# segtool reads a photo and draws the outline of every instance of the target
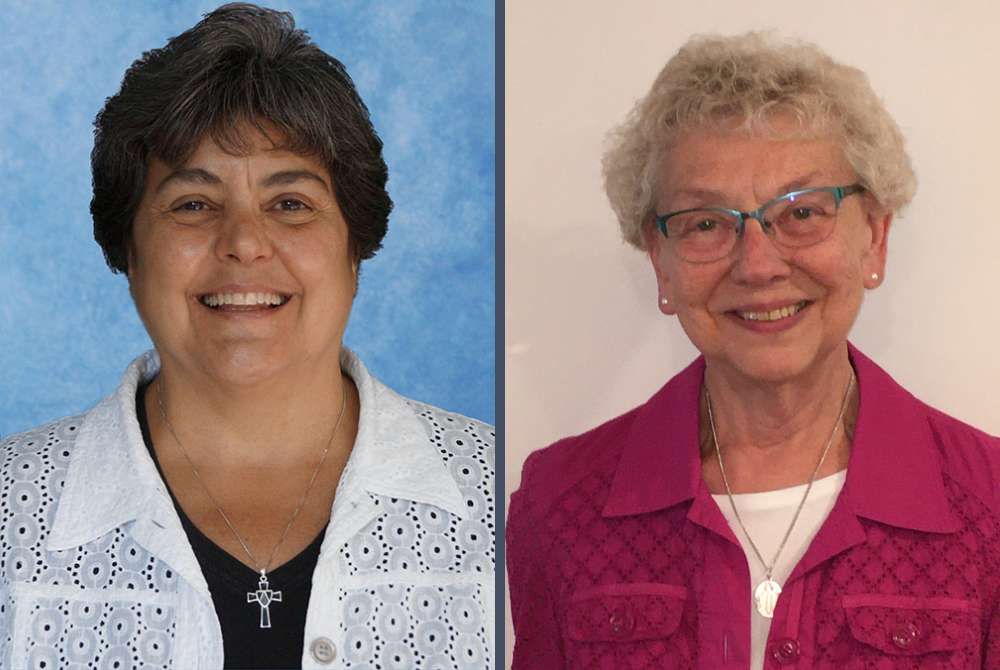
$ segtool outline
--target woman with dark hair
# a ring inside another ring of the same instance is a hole
[[[94,233],[112,270],[126,274],[136,308],[156,348],[131,363],[118,389],[90,411],[5,440],[0,475],[0,667],[490,667],[494,656],[493,429],[483,423],[401,397],[370,376],[357,356],[341,345],[361,266],[380,247],[391,208],[382,144],[344,66],[312,44],[287,13],[231,3],[134,63],[97,118],[92,164]]]

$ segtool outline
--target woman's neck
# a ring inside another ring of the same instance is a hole
[[[762,382],[707,364],[705,376],[705,387],[701,398],[700,429],[704,478],[712,493],[725,493],[725,487],[718,464],[707,405],[710,399],[719,449],[732,493],[771,491],[806,483],[811,479],[828,442],[832,441],[823,466],[816,476],[821,478],[846,468],[858,405],[856,382],[852,385],[842,420],[837,423],[853,373],[845,351],[843,355],[834,357],[799,377],[773,382]]]
[[[334,438],[335,445],[352,445],[359,412],[359,396],[353,381],[341,372],[338,363],[335,368],[311,370],[309,374],[298,374],[288,382],[279,377],[248,385],[234,385],[198,375],[185,374],[166,365],[146,392],[146,401],[154,443],[160,444],[177,438],[194,461],[241,462],[279,468],[316,457],[330,440],[342,409],[346,405],[343,418]],[[169,421],[169,431],[163,416]]]

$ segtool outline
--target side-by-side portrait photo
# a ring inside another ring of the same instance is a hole
[[[503,658],[496,629],[495,370],[495,7],[485,3],[228,3],[188,0],[150,5],[75,0],[56,4],[5,3],[0,13],[0,63],[5,87],[0,123],[0,176],[7,206],[0,218],[0,285],[11,298],[0,317],[0,668],[498,668]]]
[[[999,12],[986,2],[969,2],[961,15],[926,6],[864,2],[669,5],[638,0],[620,5],[517,7],[508,10],[505,227],[506,669],[569,670],[592,668],[882,670],[922,669],[985,670],[1000,667],[1000,437],[1000,359],[993,340],[1000,325],[996,257],[1000,236],[986,205],[1000,187],[1000,137],[990,111],[1000,93],[1000,81],[988,75],[1000,62],[990,26]]]

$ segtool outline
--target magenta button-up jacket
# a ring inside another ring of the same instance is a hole
[[[749,667],[752,594],[746,555],[702,480],[698,433],[699,397],[705,362],[700,358],[668,383],[645,404],[581,436],[566,439],[532,455],[525,464],[521,487],[512,497],[506,533],[510,590],[515,633],[514,670],[660,669],[745,670]],[[1000,441],[923,404],[895,383],[888,374],[852,347],[850,353],[860,386],[860,406],[846,482],[834,508],[783,588],[770,631],[764,668],[832,670],[949,669],[1000,669],[1000,499]]]

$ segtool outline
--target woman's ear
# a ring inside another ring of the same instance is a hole
[[[676,308],[673,300],[670,281],[664,261],[666,260],[661,245],[662,239],[654,227],[647,227],[645,235],[646,250],[652,265],[656,278],[658,290],[658,307],[663,314],[671,316],[676,314]]]
[[[867,208],[867,223],[870,233],[870,240],[862,264],[864,288],[871,290],[880,286],[884,279],[887,254],[887,243],[889,231],[893,218],[893,214],[875,202]]]

